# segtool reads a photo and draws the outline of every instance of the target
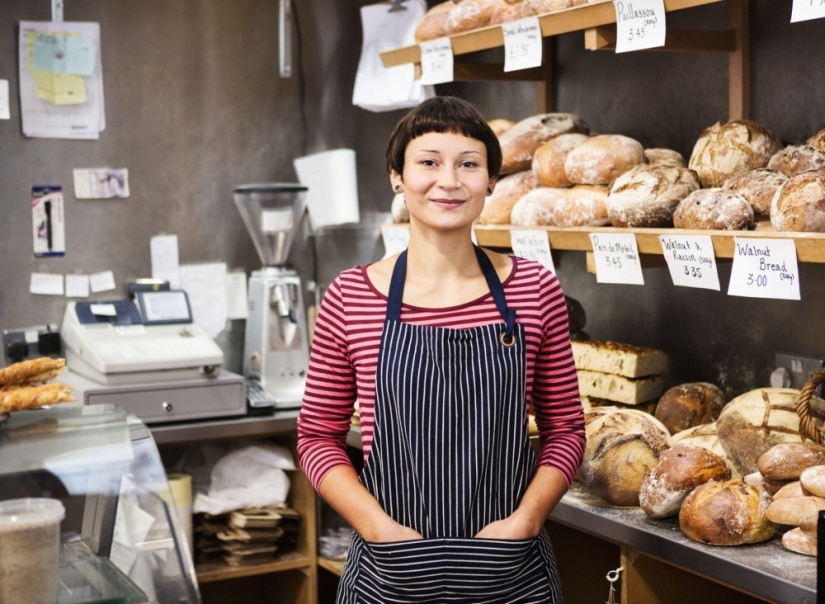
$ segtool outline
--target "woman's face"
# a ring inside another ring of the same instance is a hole
[[[448,230],[472,224],[482,211],[488,187],[493,187],[495,179],[490,178],[487,169],[487,155],[484,143],[460,134],[431,132],[413,139],[406,148],[403,176],[394,171],[390,174],[392,186],[401,185],[408,209],[412,220],[439,230]]]

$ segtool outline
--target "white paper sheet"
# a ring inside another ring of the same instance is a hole
[[[227,283],[228,315],[229,319],[246,319],[248,316],[247,277],[245,272],[231,272],[227,274]]]
[[[169,281],[171,289],[180,289],[181,285],[180,279],[179,264],[178,239],[176,235],[159,235],[151,238],[150,242],[152,273],[152,277],[156,279],[161,279]]]
[[[112,271],[102,271],[91,275],[90,276],[90,283],[91,291],[94,293],[113,290],[116,286],[113,273]]]
[[[65,278],[66,294],[67,297],[88,298],[90,291],[90,281],[88,275],[67,274]]]
[[[30,280],[30,293],[42,295],[51,295],[62,296],[64,291],[64,280],[62,274],[32,273]]]
[[[217,337],[225,328],[228,317],[227,270],[225,262],[202,264],[184,265],[180,266],[180,286],[188,295],[193,316],[194,322],[201,326],[212,338]]]

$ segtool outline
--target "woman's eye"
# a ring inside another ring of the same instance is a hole
[[[421,160],[420,164],[424,166],[431,167],[437,165],[435,160],[429,159],[423,159],[425,160]]]
[[[466,161],[461,164],[462,167],[467,168],[477,168],[479,164],[477,162],[473,161]]]

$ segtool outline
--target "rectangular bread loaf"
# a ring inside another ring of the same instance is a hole
[[[663,377],[655,376],[633,379],[623,377],[618,375],[579,369],[578,376],[580,395],[598,398],[633,405],[650,401],[660,397],[663,391]]]
[[[664,374],[667,368],[668,358],[665,353],[657,349],[640,347],[628,344],[605,341],[573,341],[572,346],[575,364],[578,369],[618,375],[630,378]]]

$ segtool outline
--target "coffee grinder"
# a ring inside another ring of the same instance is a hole
[[[250,413],[267,413],[275,410],[301,407],[309,356],[307,327],[300,277],[296,271],[286,266],[287,257],[306,208],[305,194],[308,187],[290,183],[257,183],[234,187],[234,200],[264,267],[251,273],[248,288],[248,315],[246,323],[243,370],[247,381],[247,395]]]

